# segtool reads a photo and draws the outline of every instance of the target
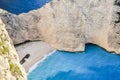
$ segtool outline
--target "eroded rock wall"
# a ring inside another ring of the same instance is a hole
[[[48,42],[51,46],[57,49],[67,51],[73,51],[71,52],[78,51],[83,51],[86,43],[91,43],[96,44],[100,46],[109,51],[114,51],[112,52],[120,53],[120,38],[119,31],[120,33],[119,22],[119,6],[120,2],[119,0],[115,1],[117,0],[51,0],[53,1],[49,3],[40,9],[33,11],[30,12],[26,14],[33,14],[39,17],[40,18],[38,22],[39,23],[36,23],[40,34],[41,34],[44,39],[44,41]],[[23,14],[22,14],[18,16],[20,17],[25,15]]]
[[[25,14],[24,17],[20,18],[16,15],[14,14],[12,14],[4,10],[0,9],[0,16],[2,19],[2,20],[4,23],[8,32],[14,43],[15,44],[17,44],[22,43],[26,41],[40,40],[41,38],[40,39],[41,36],[37,33],[38,31],[35,25],[32,24],[34,24],[33,21],[37,19],[35,18],[36,19],[31,19],[35,17],[34,16],[30,18],[29,15],[25,17]],[[25,20],[26,18],[27,20],[28,21]]]
[[[111,25],[112,25],[110,31],[109,29],[108,38],[108,44],[111,49],[112,47],[112,50],[118,52],[116,53],[120,53],[120,0],[115,0],[113,8],[113,11]]]
[[[27,80],[25,71],[21,65],[20,65],[18,56],[14,48],[12,41],[9,37],[7,31],[5,29],[5,25],[0,18],[0,80]]]

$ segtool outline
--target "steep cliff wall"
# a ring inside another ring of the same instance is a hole
[[[73,51],[71,52],[78,51],[83,51],[86,43],[91,43],[96,44],[100,46],[109,51],[113,51],[117,53],[120,53],[120,32],[119,19],[120,13],[119,15],[120,3],[119,5],[120,1],[118,0],[84,0],[51,0],[53,1],[49,3],[40,9],[33,11],[30,12],[26,14],[23,14],[19,15],[19,17],[25,19],[25,16],[31,16],[29,19],[28,17],[28,22],[34,19],[31,19],[31,17],[34,18],[35,15],[38,18],[37,21],[33,21],[33,22],[36,26],[38,28],[39,32],[42,36],[44,40],[44,41],[48,42],[51,46],[57,49],[67,51]]]
[[[30,18],[29,15],[25,17],[28,21],[25,20],[21,18],[21,20],[17,15],[13,14],[12,14],[4,10],[0,9],[0,16],[2,19],[5,25],[8,32],[14,43],[14,44],[18,44],[23,42],[27,40],[40,40],[41,39],[39,34],[37,32],[39,31],[37,30],[35,24],[31,21],[35,21],[33,20],[30,20],[32,19],[34,16]],[[29,21],[28,19],[30,19]]]
[[[22,27],[20,30],[19,28],[15,27],[18,29],[18,33],[15,29],[16,33],[16,36],[12,36],[14,41],[16,43],[18,43],[27,40],[43,40],[47,42],[53,47],[59,50],[70,51],[74,52],[75,51],[84,51],[85,45],[87,43],[91,43],[96,44],[100,46],[109,51],[113,51],[117,53],[120,53],[120,28],[119,24],[120,20],[119,21],[120,12],[119,14],[120,6],[120,1],[118,0],[52,0],[52,1],[41,8],[37,10],[31,11],[31,12],[18,15],[19,16],[14,15],[18,20],[12,18],[12,19],[10,17],[10,22],[12,21],[12,24],[14,21],[17,25],[17,23]],[[7,25],[6,20],[6,18],[2,17],[3,20],[6,25]],[[22,40],[15,40],[18,35],[20,39],[24,39]],[[9,32],[10,32],[9,29],[7,29]],[[19,30],[22,31],[19,33]],[[7,24],[11,26],[13,25]],[[22,33],[24,33],[21,35],[20,33]],[[10,15],[13,16],[13,14]],[[10,33],[12,35],[13,33],[12,34]]]
[[[0,80],[27,80],[25,72],[21,65],[20,65],[18,56],[15,50],[12,42],[8,35],[7,31],[5,29],[5,25],[0,18]]]

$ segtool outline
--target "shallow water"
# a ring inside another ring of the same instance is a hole
[[[37,66],[37,68],[32,71],[28,76],[28,80],[120,80],[120,56],[115,54],[112,54],[99,47],[95,45],[90,44],[88,45],[87,46],[85,52],[72,53],[68,52],[58,51],[54,52],[52,55],[47,58],[41,63]]]
[[[31,10],[37,9],[41,7],[46,3],[52,0],[0,0],[0,8],[2,8],[10,12],[15,14],[19,14],[25,12],[27,12]]]

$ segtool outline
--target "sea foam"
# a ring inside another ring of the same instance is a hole
[[[36,67],[37,69],[38,64],[40,64],[42,62],[48,57],[53,54],[56,50],[53,51],[46,55],[41,59],[32,66],[29,70],[27,74],[28,76]]]

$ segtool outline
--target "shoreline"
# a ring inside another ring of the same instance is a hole
[[[56,50],[54,49],[47,44],[47,43],[41,41],[37,41],[35,42],[30,42],[16,47],[16,50],[19,56],[20,62],[28,53],[30,56],[30,57],[24,60],[26,61],[22,64],[26,71],[27,74],[30,70],[31,68],[32,66],[33,68],[33,64],[34,65],[41,60],[42,60],[46,57],[44,56],[49,56],[51,52],[52,53]]]
[[[27,73],[28,76],[36,67],[37,69],[37,66],[41,63],[48,57],[53,54],[56,50],[55,50],[51,52],[46,55],[44,55],[44,57],[37,62],[31,67],[30,67],[28,72]]]

